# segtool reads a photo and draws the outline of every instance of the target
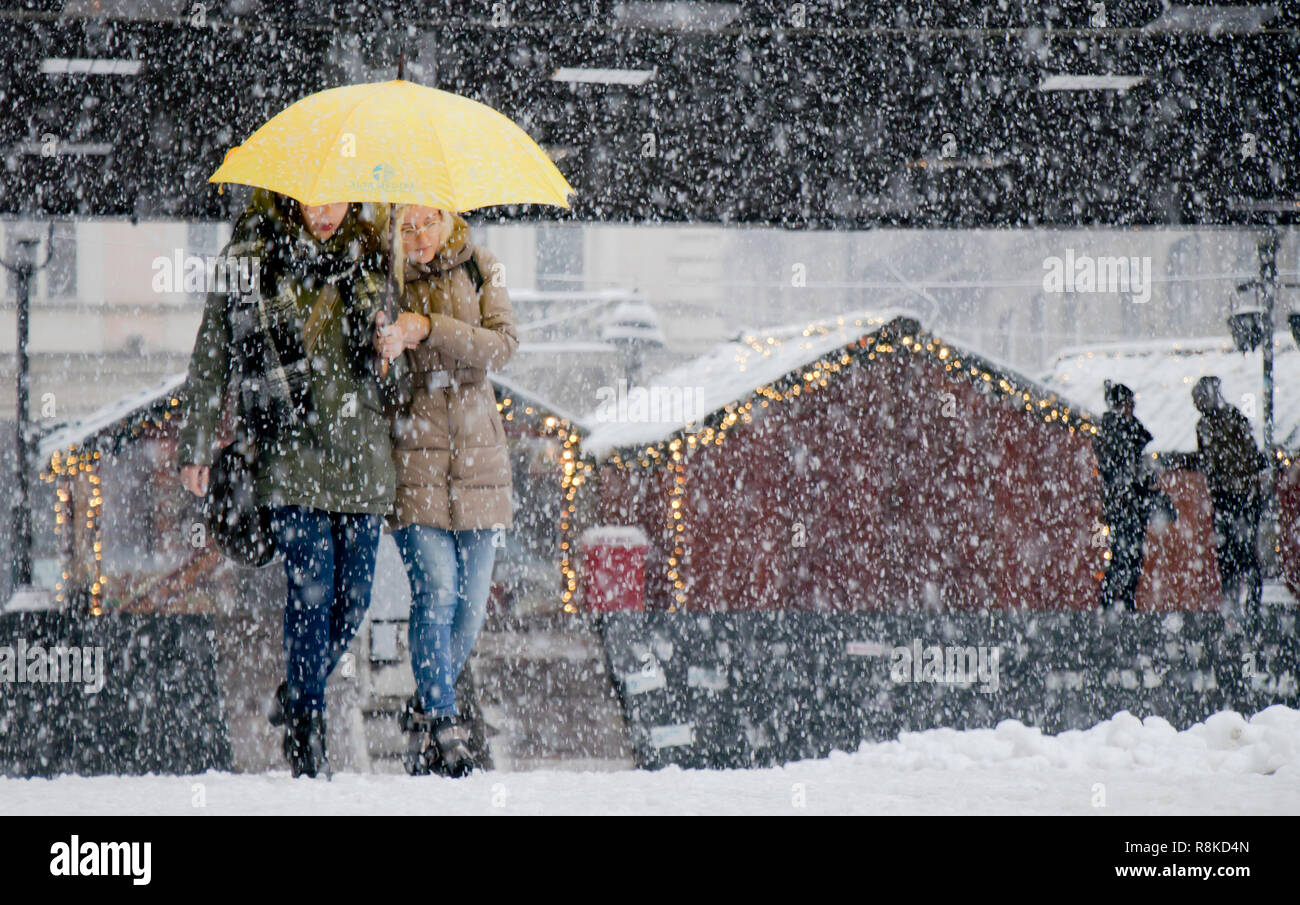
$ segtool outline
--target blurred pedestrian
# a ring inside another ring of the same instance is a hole
[[[1223,597],[1228,605],[1245,607],[1247,615],[1257,612],[1262,594],[1262,576],[1257,547],[1262,501],[1260,474],[1267,469],[1268,461],[1256,446],[1250,423],[1243,413],[1222,398],[1219,377],[1205,376],[1192,389],[1193,402],[1202,416],[1197,424],[1198,464],[1206,479],[1212,504],[1217,557]]]
[[[1110,543],[1110,557],[1102,584],[1100,604],[1104,608],[1119,605],[1131,611],[1136,609],[1135,598],[1143,564],[1145,532],[1155,488],[1154,474],[1143,461],[1143,450],[1152,441],[1152,435],[1134,415],[1134,393],[1127,385],[1106,381],[1105,396],[1108,408],[1093,443],[1102,485],[1102,516],[1108,527]]]

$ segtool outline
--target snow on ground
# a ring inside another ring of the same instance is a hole
[[[1090,729],[1048,736],[1012,720],[987,730],[906,732],[897,741],[863,745],[858,751],[769,769],[710,771],[665,770],[588,773],[553,771],[482,774],[462,780],[350,774],[337,774],[332,782],[292,780],[287,772],[262,775],[207,774],[195,777],[66,777],[53,780],[0,779],[0,814],[29,814],[569,814],[1300,814],[1300,712],[1275,705],[1249,719],[1227,711],[1179,733],[1159,717],[1140,721],[1126,711]]]

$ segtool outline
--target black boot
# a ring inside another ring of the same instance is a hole
[[[441,772],[441,761],[439,751],[431,736],[432,721],[424,714],[418,695],[413,695],[405,704],[399,715],[399,725],[402,732],[408,736],[407,752],[402,759],[408,774],[415,776]]]
[[[272,726],[280,726],[288,723],[290,707],[288,686],[287,682],[282,682],[276,689],[274,703],[268,715],[268,720]]]
[[[313,779],[322,772],[329,779],[331,775],[326,749],[326,729],[324,715],[318,711],[307,714],[295,714],[290,716],[285,728],[284,753],[290,764],[293,777],[306,776]]]
[[[432,725],[431,734],[439,753],[441,764],[440,775],[456,778],[467,776],[479,768],[469,747],[469,730],[455,715],[435,719]]]

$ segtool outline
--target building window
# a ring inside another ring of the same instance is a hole
[[[197,221],[187,223],[187,238],[186,255],[214,256],[221,251],[221,247],[218,224],[214,222]]]
[[[48,251],[49,261],[43,275],[45,280],[45,297],[53,299],[75,298],[77,290],[76,224],[70,221],[59,221],[54,224],[52,238],[52,245]]]
[[[1166,290],[1168,301],[1166,331],[1173,336],[1184,336],[1191,334],[1194,315],[1198,314],[1199,290],[1198,284],[1192,281],[1175,279],[1167,283]],[[1193,235],[1178,239],[1171,250],[1169,269],[1173,277],[1182,277],[1194,273],[1197,266],[1197,239]]]
[[[6,226],[4,235],[3,260],[7,266],[0,268],[0,277],[4,282],[6,300],[16,300],[18,280],[15,272],[9,268],[19,263],[19,239],[31,236],[32,232],[30,224],[10,222]],[[39,245],[29,252],[33,263],[39,263],[42,256]],[[34,285],[32,291],[33,296],[36,291]]]
[[[536,236],[536,283],[539,290],[579,290],[583,288],[582,277],[585,265],[584,242],[584,232],[581,226],[548,226],[538,225]]]

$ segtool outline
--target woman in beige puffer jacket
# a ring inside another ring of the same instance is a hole
[[[394,416],[392,436],[397,479],[396,499],[389,521],[411,583],[410,647],[417,692],[403,719],[404,726],[415,732],[409,770],[462,776],[476,768],[467,746],[468,734],[458,719],[454,687],[484,620],[497,534],[512,524],[512,483],[507,444],[488,370],[502,368],[518,346],[512,309],[494,256],[470,242],[468,225],[459,215],[431,207],[398,208],[405,261],[404,284],[396,324],[382,327],[375,340],[380,353],[390,360],[405,351],[412,375],[412,399]]]

